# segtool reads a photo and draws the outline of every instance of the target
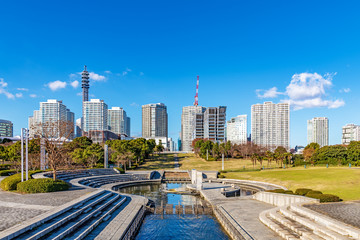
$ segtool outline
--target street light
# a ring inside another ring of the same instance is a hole
[[[26,143],[26,156],[25,154],[26,162],[26,182],[28,179],[28,148],[29,130],[26,128],[21,128],[21,179],[22,183],[24,180],[24,139]]]

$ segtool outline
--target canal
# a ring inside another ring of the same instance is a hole
[[[178,214],[148,214],[145,218],[143,223],[135,239],[139,240],[162,239],[182,239],[213,240],[230,239],[216,219],[213,215]],[[164,206],[168,204],[173,204],[174,209],[176,205],[191,206],[195,206],[203,201],[198,196],[179,194],[174,191],[185,191],[186,183],[162,183],[164,184],[143,185],[128,187],[120,189],[119,192],[144,196],[151,200],[158,206]]]

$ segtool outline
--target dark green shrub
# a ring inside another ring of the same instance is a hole
[[[17,191],[23,193],[42,193],[60,191],[68,190],[70,186],[69,184],[61,180],[55,180],[48,178],[42,178],[40,179],[30,179],[30,180],[18,183],[17,187]]]
[[[322,192],[320,191],[309,191],[305,196],[309,195],[308,194],[312,195],[313,194],[322,194]]]
[[[0,170],[0,176],[9,176],[14,174],[17,172],[14,170]]]
[[[309,193],[305,196],[312,198],[319,199],[321,203],[326,202],[338,202],[342,200],[338,197],[338,196],[330,194],[325,194],[313,193]]]
[[[218,178],[225,178],[225,175],[220,174],[219,173]]]
[[[283,189],[274,189],[272,190],[267,190],[267,192],[280,193],[285,193],[285,190]]]
[[[21,173],[17,173],[19,174],[10,175],[12,176],[7,177],[0,182],[0,188],[4,190],[5,191],[13,191],[17,189],[17,184],[21,182]],[[43,172],[40,170],[36,170],[38,171],[29,171],[29,175],[28,178],[31,179],[31,176],[36,173]],[[25,173],[24,175],[24,180],[25,178]]]
[[[119,167],[115,167],[115,169],[116,169],[122,174],[126,173],[125,172],[124,169]]]
[[[308,192],[312,191],[312,189],[304,188],[300,188],[296,190],[295,193],[295,194],[305,196]]]

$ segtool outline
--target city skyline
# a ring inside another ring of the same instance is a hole
[[[276,103],[287,101],[291,102],[290,145],[307,145],[306,120],[322,116],[329,118],[329,144],[341,144],[342,126],[351,123],[360,124],[360,113],[356,112],[360,86],[356,81],[360,76],[360,59],[359,34],[353,31],[359,23],[356,11],[358,3],[338,5],[332,4],[311,3],[312,12],[306,7],[310,2],[297,5],[285,2],[278,8],[270,3],[234,3],[232,8],[211,2],[205,7],[198,3],[183,3],[169,9],[165,2],[151,4],[144,2],[140,8],[134,3],[111,3],[109,7],[78,3],[70,5],[65,3],[57,7],[57,14],[50,13],[51,4],[34,4],[32,13],[26,12],[30,4],[25,2],[21,4],[3,3],[4,13],[0,19],[8,23],[0,28],[5,37],[0,39],[0,54],[5,57],[0,59],[0,93],[1,111],[0,118],[12,121],[14,125],[14,135],[19,135],[21,127],[27,127],[27,119],[37,108],[39,103],[48,99],[63,100],[77,118],[81,117],[81,72],[87,64],[90,80],[89,98],[101,98],[110,106],[122,106],[132,120],[132,136],[141,136],[141,105],[153,102],[164,102],[168,108],[169,138],[178,139],[181,127],[181,112],[183,106],[191,106],[195,99],[196,75],[200,75],[199,106],[227,106],[227,120],[240,114],[251,114],[251,105],[268,101]],[[308,14],[307,18],[292,18],[294,6],[300,12],[305,10]],[[82,29],[85,25],[88,33],[93,33],[90,38],[84,38]],[[89,13],[101,11],[99,18],[93,19]],[[59,23],[57,18],[65,13],[68,17]],[[247,21],[256,15],[258,21]],[[47,21],[38,25],[45,16]],[[341,10],[348,13],[338,15]],[[78,6],[84,10],[79,13]],[[108,43],[104,44],[104,35]],[[308,84],[302,85],[303,79]],[[279,26],[274,30],[273,25]]]

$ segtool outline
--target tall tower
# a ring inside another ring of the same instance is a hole
[[[89,101],[88,95],[89,91],[89,74],[87,70],[87,66],[85,65],[84,67],[84,71],[82,73],[82,81],[83,97],[83,102],[85,101]]]

